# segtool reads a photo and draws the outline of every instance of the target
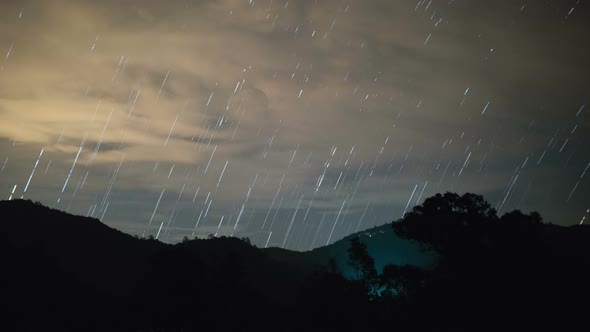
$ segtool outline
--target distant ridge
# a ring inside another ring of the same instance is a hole
[[[170,245],[159,241],[152,241],[150,246],[134,237],[104,224],[99,219],[73,215],[27,200],[14,200],[10,201],[0,201],[0,211],[4,211],[0,235],[13,242],[15,247],[32,245],[31,241],[44,241],[43,239],[53,239],[52,244],[63,258],[72,255],[67,248],[78,247],[77,254],[90,255],[85,250],[90,248],[99,250],[110,257],[116,257],[127,254],[132,255],[131,260],[144,255],[144,250],[148,252],[154,250],[153,246],[165,247]],[[436,254],[412,240],[401,239],[394,234],[391,222],[349,235],[331,244],[305,252],[300,252],[276,248],[267,248],[262,251],[271,258],[294,266],[304,270],[324,269],[335,263],[338,270],[348,277],[354,275],[348,263],[347,252],[350,240],[358,235],[362,241],[367,244],[369,253],[375,260],[379,272],[386,264],[405,265],[412,265],[424,268],[432,268],[436,261]]]
[[[26,200],[13,200],[11,201],[0,201],[0,212],[2,216],[0,224],[0,235],[3,245],[18,250],[37,250],[48,260],[55,260],[60,270],[78,280],[92,285],[98,290],[119,294],[131,291],[141,274],[145,272],[147,256],[167,245],[156,241],[139,241],[132,236],[110,227],[96,219],[88,217],[76,216]]]
[[[376,267],[379,273],[387,264],[402,265],[410,265],[428,269],[434,268],[437,254],[425,246],[421,245],[415,241],[400,238],[394,233],[391,222],[383,225],[375,227],[349,235],[329,245],[304,252],[295,252],[278,248],[270,248],[266,249],[270,256],[280,260],[285,260],[308,268],[319,267],[328,267],[332,264],[347,277],[354,277],[354,272],[348,262],[348,250],[351,239],[358,236],[367,246],[368,252],[375,260]]]
[[[121,322],[143,322],[150,326],[157,326],[161,323],[168,324],[172,318],[189,322],[195,307],[205,316],[216,317],[220,321],[230,306],[240,308],[240,312],[234,313],[236,324],[256,317],[248,312],[272,302],[277,311],[289,299],[294,298],[306,275],[312,273],[291,267],[268,256],[261,250],[238,238],[218,238],[202,240],[191,240],[173,245],[150,239],[139,239],[112,228],[93,218],[76,216],[26,200],[0,201],[0,259],[3,263],[3,271],[0,275],[0,306],[11,309],[6,316],[24,320],[31,313],[37,315],[40,321],[58,323],[63,321],[65,312],[80,322],[92,321],[100,311],[103,323],[117,325]],[[244,301],[253,301],[253,296],[263,303],[249,308]]]
[[[583,323],[585,306],[578,305],[589,297],[590,259],[590,227],[582,225],[567,227],[530,222],[530,216],[514,213],[505,219],[496,220],[482,233],[472,232],[459,243],[458,250],[436,253],[421,244],[398,237],[392,228],[409,220],[383,225],[348,236],[330,245],[305,252],[297,252],[276,248],[261,249],[251,245],[248,240],[228,237],[188,240],[175,244],[166,244],[153,239],[140,239],[111,228],[96,219],[71,215],[30,201],[0,201],[0,302],[5,326],[25,326],[21,330],[53,330],[47,327],[61,327],[65,331],[117,330],[136,331],[199,331],[208,324],[216,325],[215,330],[240,331],[317,331],[380,330],[384,324],[393,322],[402,330],[471,331],[474,325],[479,330],[495,330],[514,322],[538,329],[547,326],[547,322],[560,324],[560,331]],[[347,254],[351,239],[357,236],[365,244],[379,271],[369,279],[353,277]],[[374,288],[398,282],[403,293],[374,298]],[[439,222],[437,213],[428,221]],[[431,230],[426,225],[417,230]]]

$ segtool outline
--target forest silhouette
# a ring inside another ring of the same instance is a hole
[[[379,271],[367,249],[367,237],[353,236],[347,239],[347,260],[354,273],[346,277],[333,262],[319,265],[309,254],[294,252],[277,254],[276,250],[256,248],[246,239],[227,237],[185,240],[177,244],[166,244],[151,238],[134,237],[111,228],[94,219],[70,215],[27,200],[0,201],[0,257],[1,261],[0,284],[3,324],[24,330],[147,331],[186,331],[209,330],[242,331],[370,331],[398,329],[402,331],[466,331],[527,329],[546,329],[569,330],[585,322],[586,302],[590,294],[590,228],[582,225],[566,227],[545,223],[536,211],[526,214],[517,210],[500,216],[481,196],[469,193],[462,195],[447,192],[428,198],[390,226],[398,237],[418,241],[424,251],[435,252],[437,263],[431,270],[411,265],[388,265]]]

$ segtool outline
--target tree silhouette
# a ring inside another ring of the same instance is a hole
[[[317,331],[376,330],[382,326],[395,326],[402,330],[452,331],[496,330],[523,324],[527,329],[544,330],[554,322],[559,330],[573,330],[574,325],[583,326],[587,307],[578,305],[590,298],[590,261],[587,256],[590,251],[590,226],[580,225],[566,227],[543,223],[538,213],[509,212],[498,218],[495,212],[481,196],[470,194],[460,195],[448,193],[430,198],[410,212],[403,221],[393,224],[397,234],[431,245],[439,251],[439,262],[433,269],[424,270],[411,266],[386,265],[379,276],[367,249],[372,243],[368,237],[352,238],[347,249],[348,259],[356,274],[356,280],[348,280],[337,270],[334,257],[323,271],[306,264],[315,263],[319,256],[304,257],[281,250],[276,252],[255,248],[247,240],[223,236],[165,244],[151,237],[133,237],[112,229],[95,219],[74,216],[25,201],[0,202],[2,217],[0,252],[3,269],[0,275],[0,302],[6,309],[4,325],[43,324],[41,330],[64,325],[64,311],[70,328],[94,326],[98,329],[122,325],[121,330],[148,331],[200,331],[204,318],[220,324],[219,329],[242,331],[275,331],[278,326],[287,331],[313,330]],[[260,324],[260,312],[265,314],[265,324]]]
[[[369,282],[374,279],[377,275],[374,260],[368,253],[366,244],[363,243],[358,236],[352,238],[350,242],[350,246],[348,249],[348,256],[349,264],[352,266],[356,273],[358,280],[362,280],[366,282]]]
[[[401,222],[392,223],[396,234],[403,238],[410,238],[422,243],[429,244],[440,253],[444,254],[457,249],[461,250],[466,241],[477,241],[479,230],[483,227],[498,220],[495,210],[479,195],[468,193],[461,196],[457,194],[448,192],[443,195],[438,194],[425,200],[423,204],[415,207],[404,218]]]

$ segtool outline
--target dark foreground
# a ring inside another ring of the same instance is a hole
[[[436,269],[426,271],[416,267],[388,265],[381,272],[377,270],[362,241],[350,241],[349,260],[357,272],[355,280],[345,279],[333,265],[301,264],[300,254],[279,255],[253,246],[246,240],[231,238],[192,240],[171,246],[152,239],[139,239],[110,228],[94,219],[74,216],[27,201],[0,202],[0,301],[2,324],[21,330],[129,331],[352,331],[398,330],[402,331],[577,330],[586,326],[590,291],[590,229],[585,226],[561,227],[542,223],[539,214],[508,213],[500,218],[480,196],[467,194],[462,196],[447,193],[430,198],[393,226],[398,236],[418,240],[437,253],[439,259]]]

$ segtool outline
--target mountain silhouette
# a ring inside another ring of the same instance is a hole
[[[275,255],[273,249],[262,250],[253,246],[247,240],[228,237],[188,240],[172,245],[155,240],[134,237],[107,226],[97,219],[72,215],[26,200],[0,201],[1,225],[0,258],[4,266],[0,281],[3,295],[1,301],[14,323],[25,322],[32,313],[39,319],[31,323],[43,326],[84,325],[88,328],[98,326],[124,326],[130,323],[132,327],[175,326],[182,327],[199,325],[196,316],[224,322],[222,330],[260,325],[260,314],[272,318],[267,322],[285,322],[293,312],[293,307],[312,279],[319,278],[316,271],[325,270],[331,258],[322,253],[320,258],[308,258],[310,254],[293,252],[288,255]],[[297,264],[296,261],[307,261],[313,264]],[[336,277],[335,281],[345,283],[343,279]],[[273,330],[272,324],[266,327]],[[233,317],[229,322],[227,316]]]
[[[188,240],[175,244],[166,244],[152,238],[140,239],[106,226],[97,219],[75,216],[27,200],[0,201],[0,244],[0,304],[3,309],[3,326],[17,326],[21,330],[102,331],[190,331],[202,329],[232,331],[317,331],[380,330],[394,326],[404,330],[450,331],[497,330],[503,327],[568,330],[585,320],[585,302],[590,294],[590,227],[580,225],[565,227],[542,223],[539,214],[514,211],[499,217],[480,196],[448,194],[430,197],[401,220],[351,235],[328,246],[305,252],[294,252],[278,248],[260,249],[250,244],[249,240],[226,237]],[[359,265],[375,272],[358,274]],[[355,243],[356,261],[349,255]]]

